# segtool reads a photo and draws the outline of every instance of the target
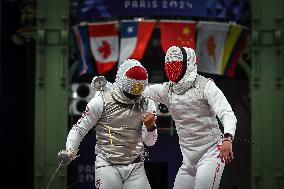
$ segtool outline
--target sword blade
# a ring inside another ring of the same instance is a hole
[[[62,160],[57,167],[52,176],[50,180],[49,181],[48,186],[47,184],[46,189],[48,189],[54,178],[60,168],[61,167],[64,160]]]

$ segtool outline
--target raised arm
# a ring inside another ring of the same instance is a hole
[[[145,97],[149,97],[155,101],[155,103],[159,103],[168,104],[167,93],[166,89],[167,87],[167,83],[162,83],[164,84],[155,84],[147,86],[143,93],[143,94]]]

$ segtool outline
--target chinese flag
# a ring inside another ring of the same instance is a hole
[[[196,23],[192,21],[174,21],[164,20],[160,22],[161,37],[161,41],[162,47],[164,52],[166,52],[169,47],[173,46],[177,46],[188,47],[194,49],[195,49],[195,35]]]

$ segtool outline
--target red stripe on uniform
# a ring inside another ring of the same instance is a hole
[[[220,165],[221,164],[217,163],[216,171],[215,171],[213,183],[212,185],[212,189],[214,188],[215,182],[216,181],[217,173],[218,173],[220,169],[219,170]]]

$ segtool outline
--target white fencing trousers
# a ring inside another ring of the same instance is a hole
[[[220,158],[218,157],[220,152],[219,149],[219,145],[216,144],[207,151],[201,158],[196,165],[188,165],[182,164],[176,176],[174,185],[174,189],[218,189],[223,171],[226,163],[222,163]]]
[[[145,172],[144,166],[144,162],[139,162],[141,163],[135,163],[127,165],[114,165],[110,166],[110,165],[96,168],[95,173],[95,183],[96,189],[146,189],[150,189],[151,188]]]

